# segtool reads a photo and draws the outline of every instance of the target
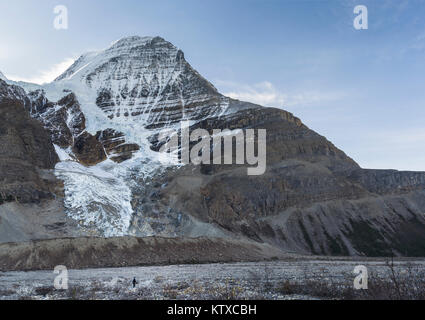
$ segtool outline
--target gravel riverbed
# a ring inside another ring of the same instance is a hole
[[[0,299],[175,299],[179,300],[190,299],[315,299],[324,297],[307,290],[301,290],[302,286],[316,286],[324,288],[335,287],[351,288],[355,277],[354,268],[358,265],[366,265],[369,279],[390,279],[395,272],[399,276],[421,276],[425,269],[425,259],[396,261],[391,269],[385,260],[359,260],[317,259],[301,260],[241,263],[177,265],[163,266],[68,270],[68,290],[58,290],[54,289],[54,280],[58,275],[52,271],[8,272],[0,272]],[[133,289],[132,282],[134,276],[137,280],[137,285]]]

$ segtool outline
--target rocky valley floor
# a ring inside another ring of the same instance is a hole
[[[425,299],[425,259],[408,259],[398,260],[393,262],[381,259],[309,258],[303,258],[281,261],[209,264],[197,264],[157,266],[69,270],[69,290],[55,290],[53,284],[56,275],[53,271],[7,272],[0,273],[0,299],[131,299],[169,299],[173,300],[196,299],[364,299]],[[354,290],[353,285],[354,275],[353,270],[356,265],[365,265],[369,272],[368,290]],[[132,288],[132,278],[137,277],[138,283],[136,288]]]

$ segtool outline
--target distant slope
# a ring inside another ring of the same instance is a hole
[[[267,128],[267,170],[263,176],[247,176],[246,166],[213,165],[187,166],[157,177],[137,199],[135,206],[152,207],[151,211],[144,214],[144,220],[149,219],[156,232],[161,233],[161,222],[164,216],[157,216],[154,212],[166,212],[169,217],[179,214],[195,217],[200,221],[223,228],[229,232],[258,241],[265,241],[284,250],[323,255],[412,256],[425,256],[425,172],[402,172],[394,170],[363,170],[350,158],[326,139],[306,127],[301,121],[285,111],[271,108],[252,108],[236,113],[199,122],[193,129],[200,127],[210,131],[214,128]]]
[[[112,238],[87,238],[76,238],[43,240],[16,244],[12,243],[0,244],[0,271],[29,270],[51,270],[58,265],[64,265],[70,269],[75,269],[105,267],[116,267],[150,265],[200,263],[255,261],[268,260],[288,257],[279,250],[270,246],[246,241],[242,241],[208,238],[161,238],[157,237],[139,238],[130,237]]]

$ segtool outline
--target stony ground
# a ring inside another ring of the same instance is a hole
[[[424,298],[423,293],[425,286],[424,280],[425,260],[406,260],[394,262],[392,267],[384,260],[369,260],[365,261],[312,259],[308,260],[221,264],[185,265],[69,270],[69,290],[55,290],[53,286],[54,279],[57,275],[52,271],[6,272],[0,273],[0,299],[178,299],[342,299],[419,299]],[[369,290],[353,290],[354,270],[356,265],[364,265],[368,268],[369,278]],[[133,290],[131,283],[134,276],[139,282]]]

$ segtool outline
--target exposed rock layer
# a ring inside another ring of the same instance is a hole
[[[13,94],[0,96],[0,182],[0,204],[7,201],[30,202],[37,202],[42,199],[47,198],[52,198],[59,183],[47,170],[53,169],[58,159],[50,139],[49,135],[38,121],[31,118],[25,108],[26,96],[17,96]],[[10,91],[15,88],[8,86],[0,79],[0,92]]]
[[[394,170],[364,170],[324,138],[310,130],[297,119],[285,111],[274,109],[249,109],[224,117],[207,119],[196,126],[210,130],[214,128],[267,128],[267,172],[260,176],[247,176],[246,166],[206,165],[199,167],[186,167],[168,173],[157,185],[166,186],[152,192],[160,200],[150,199],[154,211],[169,211],[188,214],[202,221],[260,242],[264,241],[288,250],[316,254],[389,256],[400,255],[421,256],[425,255],[425,189],[423,172],[401,172]],[[158,147],[156,139],[152,139],[154,149]],[[149,200],[143,199],[144,207]]]

